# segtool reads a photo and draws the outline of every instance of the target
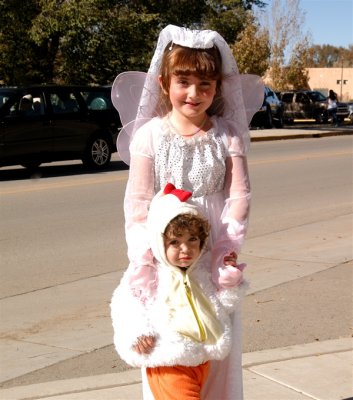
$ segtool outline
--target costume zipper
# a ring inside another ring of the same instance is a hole
[[[197,313],[195,305],[192,298],[191,291],[191,290],[187,282],[185,281],[184,280],[184,285],[187,296],[188,299],[194,314],[196,320],[198,325],[201,338],[201,340],[203,343],[206,339],[206,335],[205,330]]]

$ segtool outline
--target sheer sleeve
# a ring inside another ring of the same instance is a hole
[[[153,296],[157,283],[156,270],[154,266],[154,259],[150,247],[146,225],[147,215],[150,203],[154,194],[154,164],[151,137],[144,132],[142,136],[137,134],[130,147],[131,159],[129,174],[125,195],[124,203],[125,223],[125,231],[128,250],[129,265],[127,273],[130,286],[136,296],[144,300]]]
[[[229,155],[226,160],[225,193],[225,204],[221,218],[220,230],[219,230],[216,241],[213,247],[212,256],[212,274],[214,282],[220,287],[230,287],[240,278],[236,269],[227,268],[223,263],[223,257],[234,251],[239,254],[244,241],[248,225],[248,219],[249,215],[251,194],[246,155],[241,151],[239,151],[239,147],[230,141]],[[222,267],[216,267],[222,265]]]

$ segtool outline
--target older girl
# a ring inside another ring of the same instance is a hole
[[[232,286],[239,280],[239,270],[225,265],[222,261],[232,253],[239,254],[247,230],[250,202],[250,188],[246,156],[250,141],[248,126],[253,114],[260,108],[263,98],[263,85],[259,77],[250,75],[240,75],[230,48],[218,32],[189,30],[170,25],[161,31],[155,52],[148,73],[126,73],[119,75],[113,85],[112,98],[125,126],[118,139],[118,148],[121,158],[131,165],[125,198],[126,235],[130,263],[127,271],[131,290],[142,303],[155,295],[158,277],[146,227],[146,220],[150,202],[154,195],[169,182],[193,193],[193,202],[210,222],[211,232],[208,244],[212,253],[211,271],[214,283],[221,288]],[[224,360],[211,362],[210,374],[201,398],[211,400],[219,399],[226,400],[242,399],[241,338],[240,312],[236,311],[233,317],[233,345],[229,356]],[[148,385],[144,382],[144,397],[148,398]],[[134,100],[138,100],[138,108],[131,107]]]

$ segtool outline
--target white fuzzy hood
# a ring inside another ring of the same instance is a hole
[[[166,188],[158,193],[156,195],[151,202],[147,221],[147,225],[149,234],[149,240],[154,257],[163,265],[174,267],[169,263],[165,255],[165,252],[163,238],[163,234],[170,221],[181,214],[186,214],[199,215],[197,207],[185,201],[191,196],[191,192],[175,189],[173,185],[167,184]],[[184,201],[177,197],[176,194],[185,199]],[[166,194],[168,186],[171,192],[167,193]]]

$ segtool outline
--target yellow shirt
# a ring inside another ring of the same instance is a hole
[[[192,339],[198,342],[202,342],[206,344],[215,344],[222,334],[222,327],[217,317],[212,304],[204,294],[202,290],[196,282],[191,279],[187,272],[180,270],[171,270],[172,278],[168,294],[165,300],[166,305],[169,311],[171,328],[179,333]]]

